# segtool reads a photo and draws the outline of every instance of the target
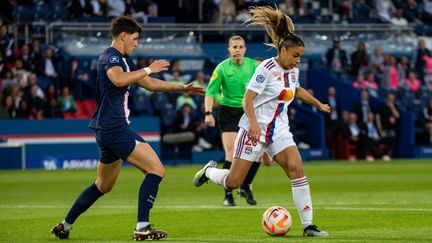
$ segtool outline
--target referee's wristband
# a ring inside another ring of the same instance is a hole
[[[150,68],[148,67],[144,67],[146,68],[142,68],[146,71],[147,75],[150,75],[152,72]]]
[[[211,111],[206,111],[205,114],[205,116],[212,115],[213,115]]]

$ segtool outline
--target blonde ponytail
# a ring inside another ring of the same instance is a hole
[[[253,7],[249,8],[249,12],[252,16],[249,22],[249,25],[260,25],[264,26],[267,32],[272,40],[270,46],[274,47],[279,50],[281,47],[300,46],[304,46],[303,42],[299,36],[294,34],[295,27],[293,22],[291,18],[279,10],[268,6],[262,6],[260,7]]]

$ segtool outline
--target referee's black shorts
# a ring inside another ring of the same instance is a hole
[[[228,132],[238,132],[239,128],[238,126],[240,119],[244,113],[243,108],[237,108],[226,106],[220,105],[220,109],[218,115],[218,120],[220,131],[221,133]]]

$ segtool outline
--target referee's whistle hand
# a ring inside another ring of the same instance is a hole
[[[205,117],[205,121],[204,121],[206,126],[213,127],[215,127],[215,120],[213,116],[214,115],[209,115]]]

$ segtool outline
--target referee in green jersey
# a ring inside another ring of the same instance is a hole
[[[213,107],[216,99],[221,93],[220,105],[220,109],[218,117],[218,121],[222,139],[225,155],[225,160],[223,166],[224,169],[230,169],[233,156],[233,149],[238,130],[238,124],[240,119],[244,112],[242,106],[242,101],[248,84],[258,64],[256,60],[245,57],[246,48],[244,39],[240,36],[233,36],[229,39],[228,46],[229,57],[218,64],[212,75],[206,92],[205,103],[205,124],[211,127],[215,127],[215,120],[213,116]],[[256,203],[251,190],[251,184],[261,163],[253,163],[242,185],[239,189],[239,195],[245,198],[248,204],[255,205]],[[225,195],[224,206],[235,206],[232,191],[225,189]]]

